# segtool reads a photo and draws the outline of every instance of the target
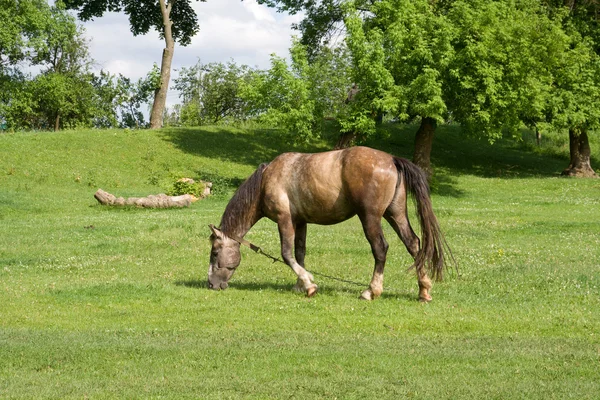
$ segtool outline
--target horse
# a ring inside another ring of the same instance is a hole
[[[316,294],[318,288],[312,274],[304,268],[307,224],[332,225],[358,215],[375,261],[372,279],[367,289],[359,296],[366,301],[375,299],[383,293],[383,276],[388,246],[380,221],[385,218],[402,241],[413,259],[419,287],[419,300],[426,303],[432,300],[430,293],[432,283],[428,273],[435,281],[443,278],[445,253],[450,251],[433,211],[427,178],[424,172],[410,161],[372,148],[358,146],[344,149],[319,153],[283,153],[269,163],[261,164],[256,170],[237,190],[225,208],[219,227],[210,224],[212,245],[208,273],[208,287],[215,290],[226,289],[229,281],[241,261],[240,246],[250,228],[265,216],[276,223],[279,231],[282,258],[298,277],[294,290],[305,292],[310,297]],[[421,229],[422,241],[414,232],[408,219],[407,198],[410,194],[414,199]]]

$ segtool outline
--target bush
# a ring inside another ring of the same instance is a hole
[[[173,183],[172,188],[168,190],[166,194],[173,196],[177,196],[181,195],[190,194],[198,198],[204,197],[204,192],[207,186],[202,182],[197,182],[192,179],[188,178],[182,178]]]

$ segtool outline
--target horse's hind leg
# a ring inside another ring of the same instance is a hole
[[[413,230],[407,217],[405,209],[399,210],[395,210],[391,207],[384,216],[398,235],[413,258],[416,259],[420,246],[420,242],[418,237]],[[417,270],[417,274],[419,289],[419,300],[423,302],[429,302],[432,298],[430,294],[430,291],[432,284],[424,268]]]
[[[296,251],[296,255],[301,257],[299,261],[291,254],[295,244],[305,245],[306,225],[302,225],[294,226],[290,218],[279,218],[278,223],[281,245],[281,253],[285,263],[291,267],[298,277],[298,281],[294,289],[301,291],[306,291],[308,296],[310,297],[316,294],[318,288],[314,281],[313,276],[303,268],[304,258],[304,250],[300,246]],[[299,233],[298,239],[295,235]],[[297,228],[300,228],[298,233]]]
[[[368,289],[361,294],[360,298],[366,300],[372,300],[380,296],[383,291],[383,276],[388,248],[388,244],[385,239],[381,225],[381,216],[358,216],[360,217],[365,235],[370,244],[375,261],[374,271],[372,279]]]

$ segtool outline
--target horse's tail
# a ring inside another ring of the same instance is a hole
[[[431,277],[436,280],[442,280],[445,263],[445,250],[452,259],[452,254],[441,231],[439,224],[433,210],[430,195],[429,187],[425,173],[417,166],[411,162],[402,158],[394,157],[394,162],[399,173],[402,177],[407,193],[410,193],[416,203],[416,208],[420,223],[422,236],[419,250],[416,257],[413,265],[419,274],[425,267]]]

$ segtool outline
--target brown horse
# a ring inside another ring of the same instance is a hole
[[[354,147],[346,149],[315,154],[283,153],[268,164],[262,164],[238,189],[228,204],[222,217],[220,228],[212,227],[212,246],[208,276],[208,286],[213,289],[225,289],[240,261],[240,244],[244,236],[256,222],[265,216],[278,224],[282,258],[298,277],[295,289],[307,292],[308,296],[314,295],[318,289],[313,277],[304,267],[307,223],[326,225],[340,223],[358,214],[365,235],[370,244],[375,261],[374,273],[369,286],[361,295],[362,299],[370,300],[379,297],[383,290],[383,275],[388,245],[384,237],[381,222],[382,216],[391,224],[413,258],[418,280],[420,301],[430,301],[431,282],[426,273],[438,280],[442,278],[444,267],[444,240],[432,208],[426,176],[421,169],[407,160],[368,147]],[[422,243],[413,231],[407,216],[407,193],[414,197],[422,233]]]

